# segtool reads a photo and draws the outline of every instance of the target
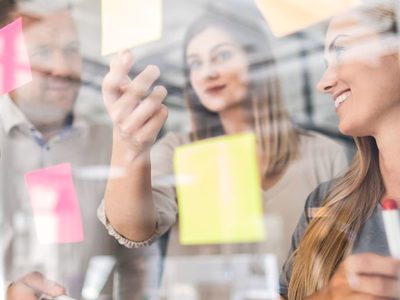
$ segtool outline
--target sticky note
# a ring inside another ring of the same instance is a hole
[[[32,77],[28,54],[22,31],[22,19],[20,18],[0,29],[0,95],[7,93],[33,80]]]
[[[102,0],[102,54],[105,55],[154,41],[160,39],[162,32],[162,0]]]
[[[338,13],[361,3],[361,0],[279,0],[255,0],[256,4],[267,21],[272,31],[278,38],[290,34],[328,18]]]
[[[83,241],[84,235],[79,205],[72,177],[72,168],[70,163],[66,163],[34,171],[25,174],[25,180],[33,213],[36,230],[39,242],[44,244],[63,243],[75,243]]]
[[[254,134],[247,133],[243,134],[213,138],[178,147],[174,154],[174,169],[177,181],[176,185],[179,211],[180,233],[180,242],[184,245],[225,243],[256,242],[264,239],[263,215],[259,174],[256,156],[256,143]]]

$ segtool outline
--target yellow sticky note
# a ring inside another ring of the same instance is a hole
[[[177,180],[177,191],[179,211],[180,231],[180,242],[185,245],[227,243],[254,242],[264,239],[263,215],[259,174],[256,153],[256,142],[254,134],[248,133],[244,134],[213,138],[178,147],[174,154],[174,167]]]
[[[102,0],[102,54],[105,55],[140,45],[160,39],[162,32],[162,0]]]
[[[256,4],[267,21],[272,31],[276,36],[281,37],[290,34],[328,18],[340,12],[352,7],[360,4],[362,0],[255,0]]]

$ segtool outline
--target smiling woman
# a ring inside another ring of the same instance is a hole
[[[326,51],[325,55],[328,63],[328,67],[317,88],[322,92],[330,94],[335,104],[337,113],[339,117],[339,128],[342,133],[353,136],[360,136],[373,135],[380,127],[375,121],[388,113],[400,97],[400,71],[398,67],[397,46],[396,24],[395,22],[387,22],[392,18],[388,14],[376,15],[376,20],[373,20],[368,24],[364,15],[357,11],[353,11],[348,14],[335,17],[330,24],[326,40]]]
[[[382,209],[381,204],[385,198],[395,199],[400,204],[400,166],[398,158],[400,151],[399,132],[400,128],[400,68],[395,7],[396,1],[382,1],[375,5],[364,5],[336,16],[330,22],[326,36],[325,49],[327,68],[318,86],[321,92],[329,93],[335,103],[341,132],[354,136],[358,150],[351,166],[344,176],[318,187],[308,198],[305,211],[294,233],[292,248],[281,278],[281,295],[290,300],[315,299],[399,299],[400,291],[400,263],[398,259],[391,258],[382,221]]]

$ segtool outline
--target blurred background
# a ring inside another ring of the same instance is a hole
[[[207,11],[213,11],[224,14],[233,18],[241,16],[243,9],[253,16],[245,16],[257,22],[264,23],[266,31],[269,31],[268,25],[253,1],[243,0],[223,0],[219,1],[199,0],[163,0],[162,5],[162,35],[160,40],[136,47],[132,49],[136,62],[132,71],[132,75],[141,70],[148,64],[154,64],[160,67],[161,71],[160,83],[167,87],[169,94],[166,102],[170,110],[170,116],[167,122],[165,130],[184,131],[190,129],[182,98],[182,89],[184,82],[182,66],[182,40],[188,25],[198,16]],[[316,91],[315,86],[324,69],[323,50],[324,33],[326,28],[326,23],[322,22],[282,38],[277,38],[270,34],[273,51],[277,60],[285,101],[294,121],[301,126],[317,130],[346,141],[345,137],[337,135],[337,120],[334,110],[334,106],[329,97]],[[101,2],[97,0],[52,0],[25,0],[20,2],[20,6],[27,14],[40,14],[65,7],[71,7],[80,35],[84,65],[83,75],[84,83],[77,104],[77,110],[98,120],[107,118],[101,96],[101,83],[108,70],[108,66],[111,56],[101,56]]]
[[[169,109],[169,117],[159,137],[170,131],[177,132],[190,132],[190,121],[182,93],[185,83],[183,64],[183,39],[188,26],[199,16],[206,12],[214,12],[229,19],[244,18],[262,26],[269,37],[276,62],[285,103],[292,120],[297,126],[322,133],[345,145],[349,159],[355,151],[352,139],[339,133],[335,106],[329,95],[324,95],[316,90],[316,84],[325,70],[324,53],[324,38],[328,20],[318,23],[283,37],[276,37],[271,31],[268,24],[253,0],[162,0],[162,33],[160,39],[131,48],[135,62],[130,74],[132,78],[150,64],[159,66],[161,75],[157,82],[167,88],[168,96],[165,102]],[[275,229],[268,233],[271,253],[260,256],[241,255],[221,258],[202,256],[189,258],[176,256],[165,259],[165,240],[162,240],[147,253],[137,252],[139,259],[149,258],[140,265],[140,271],[151,269],[151,274],[138,275],[148,282],[148,291],[158,287],[163,269],[163,260],[166,267],[164,282],[166,299],[198,299],[191,285],[194,281],[199,287],[205,282],[216,284],[207,287],[205,292],[226,294],[224,289],[231,290],[237,289],[234,300],[245,299],[275,299],[280,261],[285,255],[279,245],[283,221],[270,215],[266,220],[268,227]],[[108,71],[112,55],[102,55],[102,0],[15,0],[21,12],[26,16],[40,17],[65,8],[70,9],[77,26],[83,63],[82,84],[75,107],[76,114],[85,116],[97,123],[112,125],[104,106],[101,90],[101,84]],[[125,276],[123,272],[137,267],[136,263],[127,259],[123,264],[122,272],[114,273],[114,283]],[[29,223],[24,221],[25,214],[13,219],[13,234],[18,233],[18,225],[26,231]],[[25,258],[32,254],[25,248],[25,240],[21,240],[18,245],[21,249],[19,264],[25,266]],[[103,256],[92,269],[95,274],[100,266],[99,273],[112,271],[100,269],[109,263]],[[104,181],[107,177],[105,172],[93,175],[101,169],[86,169],[95,180],[97,175]],[[5,166],[1,182],[10,190],[17,189],[8,182]],[[245,291],[257,290],[259,286],[267,287],[264,294],[241,294]],[[106,234],[104,229],[95,217],[95,209],[91,209],[87,214]],[[25,155],[23,148],[20,153],[10,151],[18,160]],[[67,251],[63,252],[70,256],[63,262],[68,264],[76,258]],[[122,258],[133,250],[123,248],[119,250]],[[137,278],[127,276],[128,285],[134,286]],[[132,296],[132,299],[151,299],[152,292],[148,292],[147,297]],[[101,299],[95,295],[90,298],[90,290],[83,299]],[[2,6],[13,0],[0,0]],[[130,299],[117,296],[115,292],[113,299]],[[200,299],[212,299],[206,295]],[[80,156],[91,156],[82,152]],[[5,234],[2,242],[7,243]],[[90,235],[85,242],[91,242]],[[198,272],[201,268],[206,272]],[[38,255],[46,256],[45,252]],[[276,256],[277,251],[281,257]]]

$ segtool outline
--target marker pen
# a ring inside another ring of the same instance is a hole
[[[397,207],[396,201],[392,199],[384,199],[382,202],[383,210],[382,215],[387,239],[391,255],[393,257],[400,260],[400,213]]]
[[[96,300],[101,296],[101,292],[106,284],[107,280],[111,274],[116,263],[115,257],[111,256],[95,256],[90,259],[83,286],[82,291],[82,298],[86,300]]]

